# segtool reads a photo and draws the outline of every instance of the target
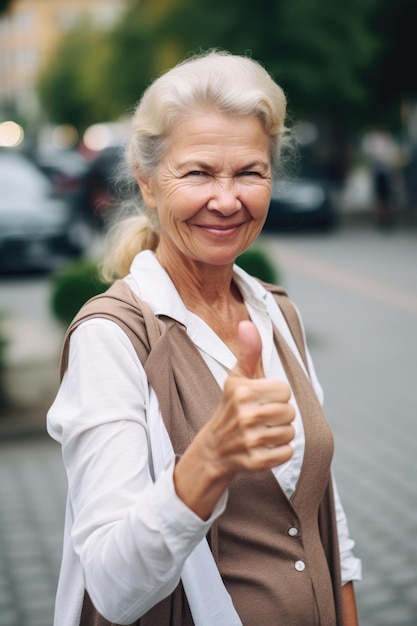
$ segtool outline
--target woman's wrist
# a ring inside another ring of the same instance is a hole
[[[227,490],[231,477],[220,470],[219,464],[209,457],[207,447],[200,449],[197,439],[192,444],[178,460],[175,467],[173,477],[175,490],[179,498],[197,515],[203,520],[207,520],[212,514],[218,502]]]

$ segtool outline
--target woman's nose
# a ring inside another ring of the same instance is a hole
[[[242,205],[239,195],[238,185],[236,185],[234,180],[226,178],[220,180],[216,180],[212,186],[210,198],[207,204],[207,208],[212,211],[217,211],[225,215],[229,215],[241,209]]]

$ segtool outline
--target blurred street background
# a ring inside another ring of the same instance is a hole
[[[59,352],[66,325],[85,300],[105,288],[97,271],[108,219],[126,187],[117,178],[133,106],[151,80],[193,51],[218,47],[259,59],[288,94],[290,125],[297,139],[298,157],[274,188],[267,223],[256,246],[301,310],[312,356],[325,393],[325,408],[336,437],[335,473],[358,554],[363,559],[364,581],[356,586],[361,626],[416,626],[417,622],[417,418],[417,74],[413,65],[417,55],[417,3],[413,0],[339,0],[336,4],[327,0],[258,0],[256,8],[247,0],[160,0],[0,0],[0,626],[51,626],[62,539],[66,484],[58,446],[45,435],[45,415],[57,389]]]

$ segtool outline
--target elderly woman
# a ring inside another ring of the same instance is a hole
[[[357,622],[352,580],[360,578],[360,562],[354,557],[344,512],[331,477],[332,437],[321,408],[322,393],[305,345],[299,317],[281,290],[262,284],[234,264],[236,258],[254,242],[264,225],[285,132],[285,95],[261,65],[248,58],[212,51],[190,59],[158,78],[145,92],[135,112],[127,160],[144,200],[137,215],[117,224],[104,265],[105,273],[120,277],[108,291],[85,306],[69,329],[64,349],[61,386],[48,415],[49,434],[61,444],[69,482],[63,558],[56,604],[55,626],[99,624],[265,626],[354,626]]]

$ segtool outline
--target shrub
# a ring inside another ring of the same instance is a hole
[[[63,270],[56,274],[52,278],[50,302],[52,312],[57,319],[66,326],[68,326],[83,304],[92,297],[106,290],[109,285],[102,281],[99,275],[98,267],[96,263],[90,260],[79,260],[70,264]]]
[[[249,248],[237,258],[236,263],[238,265],[249,274],[267,282],[276,284],[279,280],[278,273],[266,254],[258,248]]]

